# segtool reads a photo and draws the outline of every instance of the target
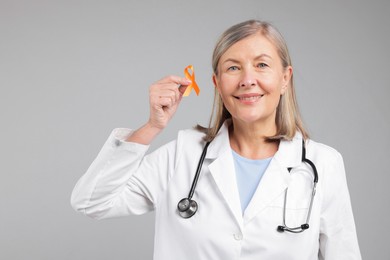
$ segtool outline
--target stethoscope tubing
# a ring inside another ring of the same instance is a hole
[[[208,145],[209,147],[210,142],[207,142],[203,150],[200,158],[199,161],[196,171],[194,179],[192,183],[192,185],[189,193],[187,198],[191,200],[193,196],[200,174],[201,169],[203,165],[204,160],[207,153]]]
[[[280,232],[287,231],[293,233],[300,233],[309,228],[309,222],[311,214],[314,198],[316,191],[316,186],[318,182],[318,173],[315,164],[310,160],[306,158],[306,152],[305,141],[303,138],[302,143],[302,159],[301,161],[310,165],[313,171],[314,180],[313,181],[313,186],[308,213],[306,218],[306,222],[298,227],[291,228],[286,225],[286,218],[287,198],[288,188],[286,188],[285,193],[283,215],[283,225],[279,225],[276,229]],[[187,198],[183,198],[183,199],[179,201],[178,206],[179,215],[185,218],[191,218],[196,212],[198,208],[198,204],[192,199],[200,174],[207,151],[209,145],[211,141],[206,142],[199,160],[195,175],[192,183],[190,191]],[[288,168],[289,173],[292,168]]]

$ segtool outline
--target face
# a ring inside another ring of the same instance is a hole
[[[234,121],[240,121],[244,123],[260,123],[275,124],[276,109],[278,105],[280,98],[285,92],[292,74],[292,67],[283,68],[281,61],[276,48],[269,40],[260,34],[256,34],[246,38],[232,45],[221,57],[218,64],[218,75],[213,75],[213,81],[221,97],[226,108],[232,116]]]

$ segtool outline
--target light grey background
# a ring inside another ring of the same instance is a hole
[[[253,18],[271,21],[279,28],[287,40],[293,60],[299,102],[306,123],[314,139],[334,147],[343,153],[363,259],[390,259],[388,219],[390,209],[389,196],[390,116],[389,87],[390,1],[265,1],[261,0],[231,1],[194,1],[176,0],[154,1],[73,1],[40,1],[0,0],[0,161],[0,259],[152,259],[154,214],[97,222],[75,213],[70,206],[70,196],[73,186],[95,157],[112,129],[116,127],[138,127],[148,118],[148,85],[168,74],[183,75],[183,68],[189,64],[194,64],[201,93],[199,97],[192,95],[184,100],[171,124],[153,145],[152,149],[174,138],[178,130],[191,127],[197,123],[207,124],[211,108],[213,88],[211,80],[211,52],[220,33],[232,24]]]

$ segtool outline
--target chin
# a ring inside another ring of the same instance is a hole
[[[237,115],[236,115],[232,118],[237,121],[242,122],[246,124],[267,124],[270,122],[276,123],[275,122],[275,115],[259,115],[258,111],[253,111],[253,113],[241,113]]]
[[[250,124],[256,123],[262,121],[260,120],[262,119],[257,116],[251,116],[245,115],[247,116],[235,117],[234,119],[241,122],[245,123]]]

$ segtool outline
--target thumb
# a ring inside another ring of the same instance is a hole
[[[189,85],[180,85],[178,89],[181,94],[185,94],[184,93]]]
[[[186,92],[187,87],[191,85],[192,83],[192,81],[186,78],[183,78],[179,81],[181,82],[177,82],[180,84],[178,89],[181,94],[184,94],[185,90]]]

